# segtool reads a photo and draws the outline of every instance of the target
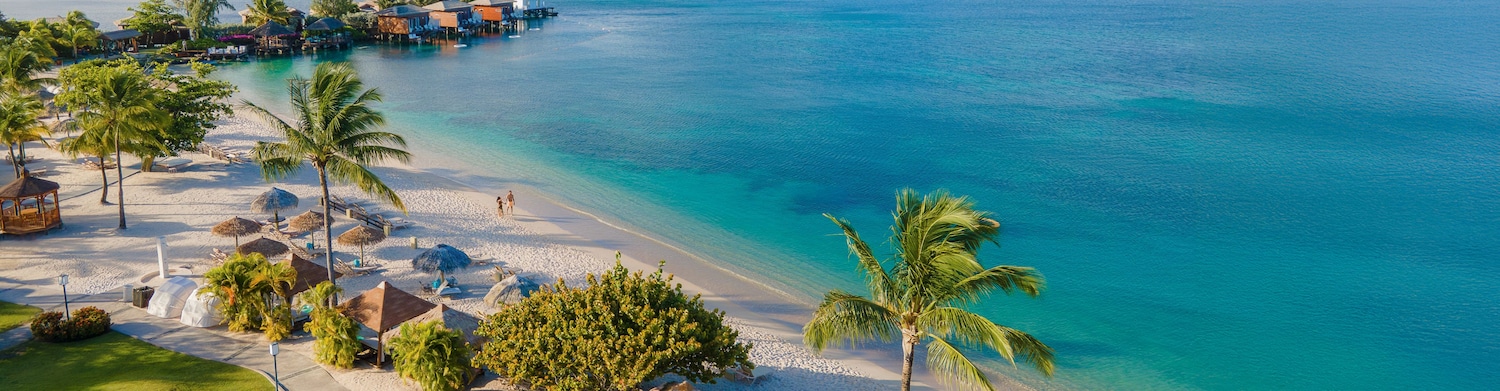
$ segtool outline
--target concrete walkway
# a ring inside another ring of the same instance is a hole
[[[136,308],[121,300],[123,290],[117,289],[106,293],[90,296],[69,295],[68,308],[74,310],[88,306],[94,306],[110,313],[113,324],[113,330],[166,349],[206,359],[233,364],[270,374],[273,372],[273,359],[268,353],[268,344],[257,335],[240,333],[230,333],[221,326],[207,329],[183,325],[176,319],[163,319],[148,314],[144,309]],[[305,355],[283,349],[276,358],[281,384],[286,390],[347,390],[322,367]],[[62,290],[57,286],[22,285],[0,280],[0,300],[38,307],[48,311],[62,311]],[[0,335],[0,345],[9,343],[18,344],[31,336],[29,329],[23,326]],[[16,331],[25,330],[23,337]]]

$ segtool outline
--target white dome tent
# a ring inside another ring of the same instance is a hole
[[[218,298],[210,292],[205,287],[197,290],[194,294],[189,297],[182,310],[180,322],[186,325],[196,327],[213,327],[219,325],[223,321],[218,308],[220,302]]]
[[[197,288],[197,284],[187,278],[179,277],[172,277],[155,290],[147,309],[149,314],[164,318],[176,318],[180,316],[189,296]]]

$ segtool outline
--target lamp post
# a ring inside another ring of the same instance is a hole
[[[64,313],[66,319],[70,319],[70,312],[68,308],[68,300],[67,296],[66,287],[68,283],[68,274],[62,274],[58,280],[59,284],[62,286],[64,302]]]
[[[276,356],[278,355],[279,351],[279,345],[276,341],[269,344],[269,352],[273,359],[273,377],[279,389],[279,369]]]

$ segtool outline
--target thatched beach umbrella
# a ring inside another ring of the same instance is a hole
[[[315,232],[324,228],[326,222],[331,222],[333,218],[322,213],[309,210],[288,220],[288,227],[299,231],[308,232]],[[316,237],[314,234],[311,242],[316,242]]]
[[[253,233],[260,232],[262,226],[260,224],[248,219],[241,218],[236,216],[220,223],[212,227],[211,231],[214,235],[221,236],[232,236],[235,240],[235,246],[239,247],[239,237],[245,235]]]
[[[337,237],[338,242],[343,245],[359,246],[360,250],[360,260],[365,259],[364,245],[377,244],[387,238],[382,230],[378,230],[365,225],[361,224]]]
[[[281,242],[265,238],[260,238],[255,240],[251,241],[237,247],[237,252],[242,255],[247,255],[251,253],[259,253],[269,259],[289,252],[289,247]]]
[[[345,24],[337,18],[327,17],[308,24],[304,28],[304,30],[313,31],[331,31],[340,29],[346,26]]]
[[[499,306],[519,303],[534,292],[540,289],[540,285],[531,279],[515,275],[511,275],[493,286],[484,298],[484,302],[493,306]]]
[[[472,259],[462,251],[445,244],[441,244],[420,254],[413,261],[413,268],[425,272],[430,273],[435,271],[440,273],[440,279],[445,279],[445,273],[461,268],[466,268],[472,263]]]
[[[260,195],[252,201],[251,208],[252,212],[259,213],[269,213],[273,214],[272,225],[279,228],[279,212],[284,210],[295,209],[298,205],[298,197],[291,193],[273,186],[271,189]]]
[[[294,34],[294,31],[279,23],[272,21],[267,21],[266,23],[251,30],[248,34],[258,37],[268,37],[292,34]]]

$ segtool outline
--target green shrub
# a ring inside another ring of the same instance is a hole
[[[737,365],[753,367],[748,360],[749,345],[737,342],[738,332],[724,325],[722,311],[705,309],[699,296],[686,296],[670,275],[664,277],[660,270],[650,275],[632,273],[617,261],[617,265],[600,276],[588,275],[588,287],[583,289],[570,288],[561,282],[538,291],[531,297],[488,317],[481,325],[477,333],[490,339],[475,361],[513,380],[549,390],[634,390],[639,383],[670,373],[680,375],[690,381],[713,383],[721,369]]]
[[[108,313],[96,307],[90,306],[74,311],[70,319],[64,319],[64,314],[60,312],[42,312],[31,320],[31,329],[34,337],[40,340],[48,342],[67,342],[91,338],[105,333],[110,330],[111,320]]]
[[[314,346],[315,361],[341,368],[352,368],[356,354],[364,348],[359,339],[359,325],[330,305],[334,297],[343,290],[328,281],[324,281],[302,293],[301,298],[302,302],[311,304],[315,307],[305,328],[316,338]]]
[[[455,391],[461,389],[467,382],[472,369],[470,362],[472,354],[462,332],[447,329],[439,319],[418,324],[408,324],[401,327],[399,334],[388,342],[395,371],[404,378],[413,380],[425,391]]]
[[[286,263],[271,264],[262,254],[254,253],[249,255],[233,255],[225,263],[206,272],[204,276],[204,286],[221,301],[219,309],[230,331],[243,332],[261,330],[266,332],[267,338],[273,341],[283,338],[291,332],[291,316],[287,311],[289,307],[269,305],[279,298],[283,304],[291,301],[285,294],[296,279],[296,272]]]

